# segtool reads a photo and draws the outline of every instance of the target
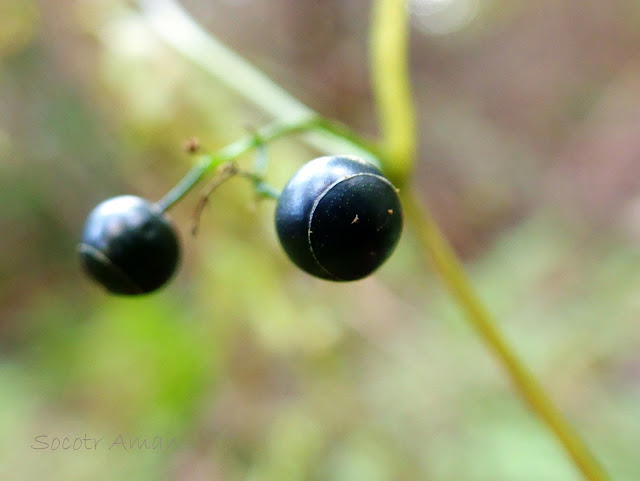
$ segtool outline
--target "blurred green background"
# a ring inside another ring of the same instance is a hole
[[[408,226],[396,254],[374,277],[352,284],[333,284],[305,276],[286,259],[274,235],[272,202],[257,204],[243,181],[231,181],[213,195],[196,238],[189,234],[197,192],[172,210],[185,248],[180,272],[167,288],[145,299],[110,298],[81,274],[74,249],[87,214],[100,200],[127,192],[157,200],[182,176],[192,162],[182,150],[183,139],[196,135],[208,149],[220,148],[270,120],[163,44],[149,31],[134,4],[117,0],[0,0],[0,419],[0,480],[316,480],[569,481],[581,479],[554,439],[514,395],[504,375],[421,260]],[[411,64],[421,142],[416,182],[506,335],[617,480],[640,480],[640,2],[633,0],[602,2],[591,0],[412,0]],[[365,135],[376,135],[375,112],[368,77],[367,36],[370,2],[362,0],[188,0],[184,5],[206,28],[320,113],[343,121]],[[298,166],[318,154],[292,138],[270,146],[270,182],[281,187]],[[54,438],[103,438],[95,449],[53,449]]]

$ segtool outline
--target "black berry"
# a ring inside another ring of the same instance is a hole
[[[164,285],[173,274],[179,261],[180,251],[178,239],[175,231],[168,219],[155,204],[136,196],[125,195],[106,200],[95,207],[87,219],[78,249],[82,265],[90,277],[114,294],[136,295],[152,292]]]
[[[358,158],[350,156],[320,157],[304,165],[292,178],[285,187],[278,201],[276,212],[276,229],[283,248],[293,262],[308,273],[321,278],[337,281],[348,281],[360,279],[373,273],[392,253],[400,237],[402,229],[402,210],[397,190],[376,167]]]

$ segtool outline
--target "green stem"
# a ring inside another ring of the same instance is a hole
[[[429,252],[435,266],[443,281],[465,313],[468,320],[501,364],[524,400],[558,439],[588,481],[605,481],[609,479],[578,434],[555,406],[543,388],[501,334],[497,323],[477,297],[461,263],[442,234],[427,208],[421,205],[416,194],[409,189],[403,197],[407,220],[413,225],[423,252]],[[411,170],[415,153],[416,135],[407,56],[408,32],[407,6],[405,0],[377,0],[374,5],[374,15],[371,33],[373,83],[387,152],[393,163],[392,171],[397,177],[396,182],[407,180]]]
[[[209,153],[200,155],[195,165],[174,188],[169,191],[157,204],[161,211],[168,210],[192,190],[202,179],[222,165],[236,159],[265,144],[286,136],[313,131],[327,132],[348,140],[352,146],[356,146],[360,150],[365,150],[371,158],[377,154],[375,147],[355,134],[346,127],[319,116],[309,115],[303,120],[287,123],[277,122],[260,129],[255,133],[239,140],[214,153]],[[265,191],[264,194],[272,197],[276,194],[272,191]]]
[[[467,318],[483,340],[501,363],[514,385],[533,412],[537,414],[561,443],[578,468],[582,471],[585,478],[591,481],[608,481],[610,478],[596,460],[578,434],[558,410],[532,373],[514,352],[500,332],[495,321],[478,298],[471,285],[462,265],[449,244],[442,234],[427,208],[421,205],[415,192],[404,192],[403,203],[407,219],[414,229],[420,245],[425,252],[429,252],[432,262],[446,285],[465,313]]]
[[[179,201],[198,184],[201,179],[210,171],[210,167],[214,162],[210,155],[205,154],[205,155],[200,156],[197,162],[177,184],[160,200],[156,204],[159,208],[161,212],[165,212]],[[220,165],[216,163],[216,167]]]
[[[408,51],[409,35],[406,14],[407,6],[405,0],[377,0],[373,6],[370,34],[371,75],[386,156],[390,160],[389,165],[383,165],[385,172],[396,185],[402,188],[410,177],[414,164],[416,149],[416,129],[408,63]]]

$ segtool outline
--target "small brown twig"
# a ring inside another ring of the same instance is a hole
[[[198,230],[202,213],[208,203],[210,195],[225,182],[239,173],[237,166],[232,162],[221,165],[217,174],[203,190],[199,201],[195,208],[194,213],[193,225],[191,231],[193,236],[197,235]]]

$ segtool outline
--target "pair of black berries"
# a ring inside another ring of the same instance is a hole
[[[402,210],[397,190],[374,165],[352,156],[330,156],[312,160],[299,169],[287,184],[278,200],[275,218],[277,233],[285,252],[296,265],[311,275],[332,281],[349,281],[363,278],[374,272],[393,252],[402,232]],[[174,273],[180,258],[180,248],[177,234],[167,216],[157,205],[139,197],[126,195],[106,200],[97,206],[88,217],[78,249],[83,267],[90,276],[112,293],[130,295],[149,293],[163,286]]]

